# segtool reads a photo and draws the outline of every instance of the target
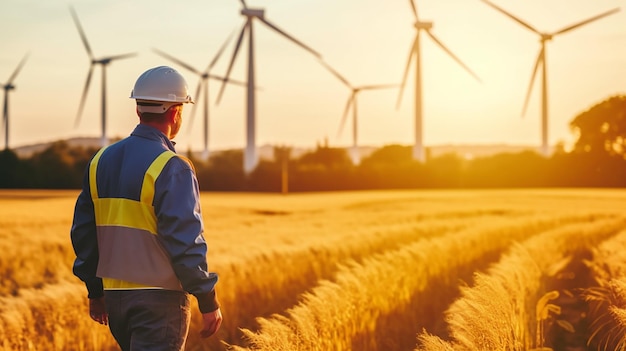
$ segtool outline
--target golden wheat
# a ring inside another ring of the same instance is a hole
[[[323,282],[306,295],[303,302],[288,312],[290,319],[280,317],[260,320],[262,327],[260,332],[245,331],[255,350],[295,349],[310,350],[379,350],[401,348],[402,340],[394,340],[394,335],[407,334],[406,329],[414,333],[421,319],[428,319],[436,317],[415,313],[415,317],[400,320],[386,319],[400,311],[415,310],[423,312],[463,277],[463,271],[477,267],[510,245],[513,240],[520,240],[546,229],[575,219],[569,218],[554,218],[547,220],[540,218],[526,218],[522,221],[506,219],[492,220],[479,226],[446,235],[427,239],[366,259],[362,264],[354,263],[348,265],[338,272],[334,282]],[[434,285],[442,289],[426,290]],[[392,325],[381,325],[386,320]],[[380,340],[383,331],[387,336]],[[277,336],[279,330],[283,335]]]
[[[589,316],[591,320],[591,331],[588,343],[598,350],[626,350],[626,282],[623,282],[626,278],[626,229],[621,234],[597,247],[593,261],[589,263],[593,269],[598,286],[587,289],[585,294],[590,306]]]
[[[223,343],[247,347],[239,328],[245,328],[262,337],[292,339],[296,349],[306,350],[297,333],[293,335],[264,327],[266,321],[284,315],[300,302],[312,298],[311,292],[328,285],[349,284],[348,272],[354,272],[397,254],[409,260],[426,255],[435,263],[450,252],[432,247],[432,252],[405,252],[420,243],[440,241],[448,237],[498,224],[519,222],[522,228],[540,214],[555,226],[561,226],[578,219],[618,214],[626,203],[623,192],[595,190],[523,190],[448,191],[379,191],[277,195],[273,194],[228,194],[202,193],[202,201],[211,270],[219,272],[218,293],[223,303],[225,322],[217,336],[207,341],[199,339],[199,315],[194,315],[187,350],[221,350],[226,348]],[[0,196],[0,272],[3,278],[0,285],[0,350],[116,350],[107,329],[91,321],[86,314],[86,290],[71,272],[73,254],[69,240],[69,232],[76,191],[3,191]],[[381,326],[416,321],[417,326],[402,326],[402,334],[420,332],[420,319],[394,307],[377,311],[378,307],[390,302],[380,297],[393,292],[394,305],[399,306],[411,299],[409,309],[433,306],[445,304],[458,290],[456,277],[466,277],[495,258],[503,245],[498,239],[488,258],[472,252],[476,246],[489,245],[499,236],[495,231],[492,236],[479,240],[459,241],[455,260],[461,261],[466,255],[478,257],[476,262],[459,268],[459,272],[449,274],[427,264],[407,273],[402,265],[395,266],[401,276],[385,278],[401,289],[371,293],[361,277],[352,283],[363,297],[357,302],[377,318],[362,317],[357,310],[341,310],[333,318],[355,320],[346,322],[368,332],[354,337],[354,344],[348,346],[355,350],[395,345]],[[412,288],[412,273],[433,277]],[[334,289],[335,300],[346,299],[346,292]],[[329,340],[346,338],[337,331],[328,335]],[[379,275],[389,270],[380,262]],[[452,286],[438,295],[435,289]],[[439,312],[434,309],[427,312],[435,316]],[[425,300],[416,304],[415,297]],[[419,288],[432,291],[419,293]],[[574,204],[586,204],[582,209]]]
[[[617,233],[626,223],[626,219],[619,217],[612,219],[605,219],[588,223],[562,227],[531,238],[518,245],[514,245],[510,252],[486,273],[476,273],[474,286],[462,288],[462,297],[453,303],[447,311],[447,319],[452,339],[447,346],[456,350],[479,351],[539,349],[543,347],[543,335],[536,333],[543,321],[537,314],[536,307],[544,295],[549,292],[546,288],[546,281],[560,271],[572,254],[596,246],[603,240]],[[425,343],[417,349],[428,351],[442,350],[442,347],[426,348],[435,345],[432,335],[419,337]]]

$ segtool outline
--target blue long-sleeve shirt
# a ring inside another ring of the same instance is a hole
[[[178,157],[172,157],[166,164],[155,182],[153,206],[157,219],[157,233],[158,241],[170,257],[172,267],[184,290],[197,297],[201,312],[210,312],[218,307],[214,290],[218,275],[209,272],[206,258],[207,246],[203,233],[203,225],[199,200],[199,189],[196,177],[191,165],[186,161]],[[139,201],[145,172],[158,155],[167,150],[175,151],[172,143],[163,133],[152,127],[140,123],[130,136],[108,147],[100,157],[97,170],[97,186],[98,196],[102,198],[121,198]],[[75,275],[85,282],[90,298],[102,296],[103,292],[102,278],[96,276],[99,258],[96,224],[90,184],[89,165],[84,178],[82,191],[77,199],[71,231],[71,238],[76,255],[73,270]]]

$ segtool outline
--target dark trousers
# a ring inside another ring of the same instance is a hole
[[[109,319],[109,327],[112,334],[123,351],[183,351],[190,324],[190,301],[187,293],[179,291],[152,289],[144,290],[105,290],[105,302]]]

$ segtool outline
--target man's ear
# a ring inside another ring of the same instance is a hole
[[[168,122],[170,123],[174,123],[176,119],[177,112],[177,108],[175,107],[170,107],[166,112],[166,117]]]

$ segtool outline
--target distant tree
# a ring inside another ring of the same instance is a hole
[[[248,177],[248,190],[268,192],[281,192],[281,170],[279,162],[275,161],[260,160],[258,164]]]
[[[578,115],[570,122],[570,126],[577,136],[577,140],[573,151],[579,153],[605,154],[613,156],[626,156],[626,95],[618,95],[609,98],[593,106],[586,111]]]
[[[80,157],[81,162],[80,166],[76,166],[78,162],[77,155],[87,156],[84,153],[78,152],[70,148],[69,144],[65,141],[57,141],[41,152],[34,155],[29,161],[32,168],[34,170],[33,177],[35,181],[35,186],[39,188],[52,188],[61,189],[80,188],[82,181],[82,177],[84,170],[84,157]]]
[[[463,186],[463,174],[467,161],[463,159],[455,153],[449,153],[443,155],[429,158],[425,165],[429,176],[425,184],[429,187],[435,187],[439,188],[443,187],[456,188]]]
[[[363,159],[359,167],[360,180],[369,188],[388,189],[421,188],[425,186],[429,177],[428,172],[425,166],[419,162],[415,161],[412,156],[412,147],[394,144],[384,146],[376,150],[367,157]]]
[[[195,163],[200,190],[205,191],[213,190],[226,191],[237,191],[248,190],[246,184],[246,177],[243,170],[243,154],[241,150],[227,150],[225,151],[213,154],[207,163]]]
[[[0,188],[10,188],[19,187],[19,179],[18,174],[20,165],[20,161],[16,154],[10,149],[6,149],[0,152]]]
[[[342,148],[333,148],[326,145],[318,145],[316,149],[308,153],[304,154],[292,162],[293,166],[290,165],[290,183],[294,191],[312,191],[345,190],[354,189],[354,182],[351,180],[354,173],[354,166],[351,161],[346,150]]]
[[[363,165],[380,164],[400,164],[413,163],[414,161],[412,157],[412,150],[410,146],[403,146],[401,145],[393,144],[391,145],[387,145],[377,149],[373,152],[367,157],[363,159],[362,163]]]
[[[526,151],[517,153],[503,153],[475,159],[468,165],[465,175],[465,185],[471,187],[484,187],[488,188],[509,187],[539,187],[549,185],[549,180],[552,179],[551,171],[548,166],[550,161],[533,151]]]
[[[324,168],[342,168],[351,167],[352,165],[351,161],[345,149],[341,148],[334,148],[326,146],[322,146],[318,145],[316,149],[310,152],[306,153],[299,157],[296,161],[298,165],[303,167],[310,166],[320,166]]]

